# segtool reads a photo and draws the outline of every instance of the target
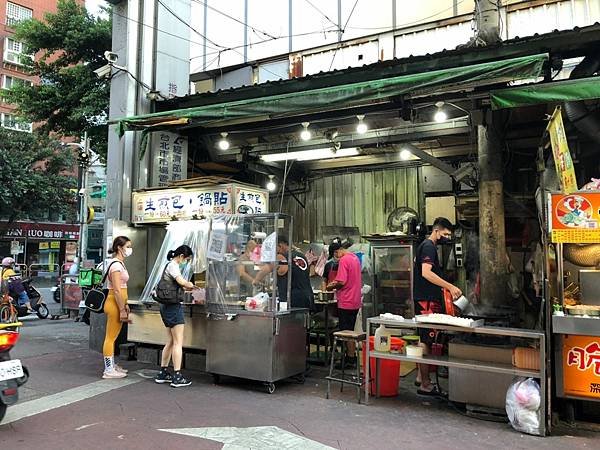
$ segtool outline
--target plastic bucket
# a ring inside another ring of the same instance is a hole
[[[400,372],[400,361],[384,359],[380,359],[379,364],[381,372],[379,378],[379,395],[385,397],[390,397],[398,395]],[[375,358],[370,358],[370,392],[372,396],[376,394],[376,374],[377,367]],[[391,349],[401,351],[405,345],[405,341],[397,337],[391,337]],[[370,336],[369,341],[370,351],[374,351],[374,336]],[[363,367],[365,366],[366,356],[366,348],[363,347],[362,353]]]

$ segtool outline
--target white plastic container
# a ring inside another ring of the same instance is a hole
[[[405,347],[406,351],[406,356],[415,357],[422,357],[423,355],[423,348],[420,346],[413,345],[409,345]]]
[[[374,347],[375,351],[382,352],[389,352],[391,347],[390,333],[383,324],[376,329],[375,334],[375,338]]]

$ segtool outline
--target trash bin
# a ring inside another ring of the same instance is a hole
[[[381,373],[379,377],[379,390],[380,396],[387,397],[397,396],[400,376],[400,361],[384,359],[381,359],[379,362]],[[375,396],[376,392],[376,358],[370,358],[370,375],[371,379],[370,388],[370,394]],[[397,337],[391,337],[391,350],[396,350],[401,351],[405,345],[405,341]],[[369,341],[370,351],[374,351],[374,336],[370,336]],[[366,348],[363,347],[362,354],[363,367],[365,367],[366,353]]]

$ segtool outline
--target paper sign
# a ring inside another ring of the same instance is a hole
[[[560,107],[556,107],[554,112],[547,127],[550,137],[556,169],[560,177],[560,182],[562,190],[565,194],[570,194],[578,190],[573,163],[570,153],[566,136]]]
[[[564,335],[563,358],[563,386],[565,394],[573,396],[600,399],[600,337],[596,337]]]
[[[276,261],[277,251],[276,247],[277,245],[277,237],[276,233],[272,233],[268,236],[267,236],[263,242],[261,249],[261,253],[260,262],[272,262]]]
[[[226,251],[227,239],[227,235],[223,233],[217,232],[212,232],[209,240],[208,247],[207,258],[218,261],[223,261]]]
[[[552,194],[549,206],[551,219],[550,227],[552,243],[600,243],[600,193],[594,192],[578,192],[570,195],[556,194]]]

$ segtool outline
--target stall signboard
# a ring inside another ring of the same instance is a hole
[[[600,400],[600,337],[595,337],[572,335],[564,335],[563,358],[563,388],[566,395]]]
[[[268,196],[265,191],[239,186],[235,187],[235,203],[236,207],[235,212],[237,214],[262,214],[268,212]]]
[[[268,197],[266,191],[255,188],[234,184],[212,186],[208,188],[189,189],[177,188],[134,192],[132,198],[133,209],[132,220],[135,224],[150,223],[161,223],[168,222],[175,218],[179,220],[193,219],[195,217],[208,216],[218,214],[256,214],[268,212]]]
[[[552,242],[557,243],[600,243],[600,192],[586,192],[582,191],[570,195],[558,194],[552,194],[549,203],[549,215],[551,219],[549,222]]]
[[[547,127],[550,138],[556,169],[560,177],[560,182],[563,193],[570,194],[578,190],[573,163],[567,141],[560,107],[556,107],[554,112]]]
[[[187,178],[187,166],[188,144],[187,138],[171,132],[161,131],[152,133],[151,142],[152,167],[151,186],[160,187],[166,187],[171,182],[176,181],[180,181]]]

